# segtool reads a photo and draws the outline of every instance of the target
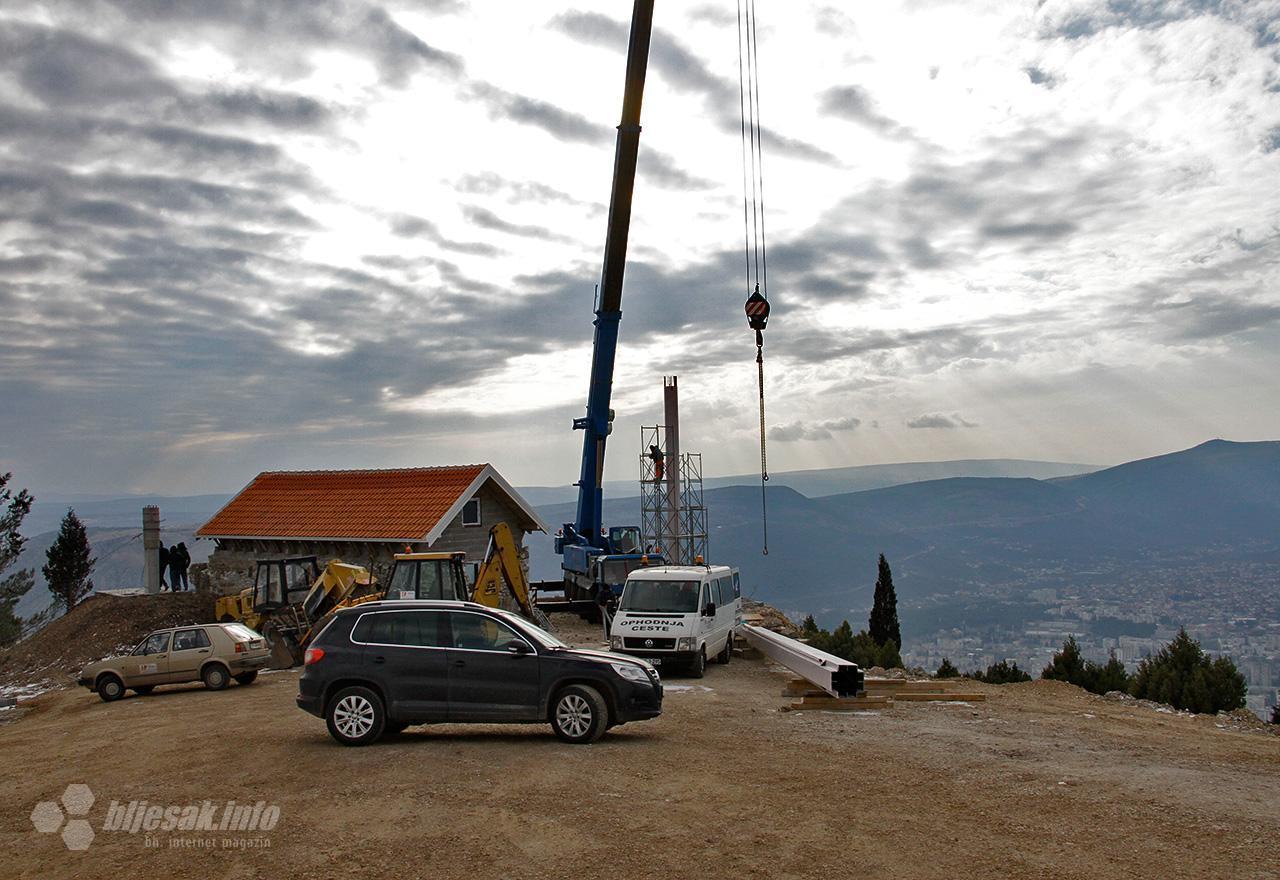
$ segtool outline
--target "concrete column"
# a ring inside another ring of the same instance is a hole
[[[142,511],[143,525],[144,571],[144,582],[146,593],[155,594],[160,592],[161,573],[159,567],[159,549],[161,545],[160,524],[160,508],[156,506],[145,506]]]
[[[680,443],[678,393],[678,377],[664,377],[665,464],[666,496],[664,515],[664,529],[663,548],[668,561],[677,564],[687,564],[686,551],[680,539]]]

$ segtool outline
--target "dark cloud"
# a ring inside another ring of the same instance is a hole
[[[893,137],[901,137],[910,136],[908,130],[879,110],[866,90],[856,85],[845,85],[830,87],[819,95],[819,104],[821,112],[863,125],[879,133]]]
[[[1280,43],[1280,14],[1267,4],[1236,3],[1229,0],[1108,0],[1086,11],[1070,10],[1062,17],[1051,6],[1042,25],[1046,35],[1075,40],[1090,38],[1110,28],[1153,30],[1178,22],[1210,16],[1221,18],[1246,28],[1252,35],[1256,46],[1268,46]]]
[[[1043,240],[1064,238],[1077,230],[1076,224],[1068,221],[1051,221],[1047,222],[998,223],[987,224],[981,227],[981,234],[996,239],[1034,239]]]
[[[540,239],[548,241],[569,242],[571,238],[555,232],[546,227],[534,224],[517,224],[503,218],[488,209],[474,205],[463,205],[461,211],[468,221],[481,228],[517,236]]]
[[[702,60],[668,32],[660,28],[654,28],[651,39],[649,67],[660,74],[676,90],[703,95],[709,116],[721,130],[730,133],[741,133],[741,108],[738,84],[715,74]],[[583,43],[605,46],[619,52],[626,52],[630,26],[600,13],[575,11],[556,16],[551,23],[552,27]],[[770,154],[834,165],[839,162],[830,152],[800,139],[787,136],[766,127],[761,127],[761,141]]]
[[[949,416],[941,413],[928,413],[906,421],[906,427],[914,429],[941,429],[972,428],[979,426],[975,423],[967,421],[958,414],[953,413]]]
[[[457,191],[465,194],[503,197],[513,204],[551,204],[556,203],[588,208],[593,212],[604,212],[604,204],[583,201],[561,190],[541,182],[525,180],[511,180],[492,171],[465,175],[453,184]]]
[[[1023,69],[1031,83],[1037,85],[1042,85],[1047,88],[1051,89],[1057,86],[1059,81],[1057,77],[1036,66],[1032,65],[1024,68]]]
[[[796,421],[778,424],[771,427],[768,432],[769,439],[780,442],[811,441],[831,439],[834,432],[852,431],[861,424],[861,420],[855,417],[844,417],[813,422]]]
[[[539,128],[560,141],[595,144],[607,141],[612,133],[609,128],[551,103],[510,92],[487,83],[477,82],[468,87],[471,98],[485,104],[494,119],[505,119]]]
[[[1272,127],[1263,137],[1262,142],[1262,149],[1264,153],[1270,153],[1280,150],[1280,125]]]
[[[701,4],[688,9],[687,14],[691,21],[703,22],[721,27],[726,27],[735,24],[736,18],[734,14],[723,6],[712,4]]]
[[[435,223],[425,218],[404,214],[396,214],[389,219],[391,231],[396,235],[405,238],[423,238],[453,252],[484,256],[497,256],[503,253],[502,249],[484,242],[465,242],[452,240],[442,235]]]

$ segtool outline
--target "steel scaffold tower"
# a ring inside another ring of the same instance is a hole
[[[663,425],[641,427],[640,482],[642,542],[646,551],[661,551],[669,563],[692,565],[696,557],[701,556],[706,561],[708,545],[707,514],[703,496],[702,462],[700,453],[683,453],[679,457],[677,474],[680,488],[678,506],[674,512],[670,507],[667,489],[670,482],[672,464],[666,457],[665,438],[667,434]],[[657,464],[648,451],[655,446],[663,455],[664,465],[662,479],[657,479]]]

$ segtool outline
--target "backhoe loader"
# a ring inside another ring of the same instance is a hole
[[[373,592],[376,581],[365,568],[332,559],[321,571],[315,556],[258,560],[254,586],[243,590],[239,594],[218,598],[214,614],[220,622],[239,621],[263,634],[272,648],[271,668],[287,668],[300,663],[307,643],[330,613],[337,609],[381,597],[380,593]]]

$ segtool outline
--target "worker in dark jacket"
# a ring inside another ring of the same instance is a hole
[[[166,572],[168,571],[170,562],[169,557],[169,551],[162,543],[158,549],[159,563],[159,570],[160,588],[162,592],[169,586],[166,582]]]
[[[664,477],[665,465],[665,458],[664,454],[657,445],[650,445],[649,456],[653,463],[654,469],[654,478],[653,482],[657,483],[662,482]]]
[[[180,591],[179,578],[181,554],[178,548],[175,544],[168,549],[168,556],[170,583],[172,591],[176,592]]]
[[[184,542],[180,542],[177,546],[178,561],[177,578],[174,585],[184,592],[190,589],[188,578],[188,572],[191,562],[191,556]]]

